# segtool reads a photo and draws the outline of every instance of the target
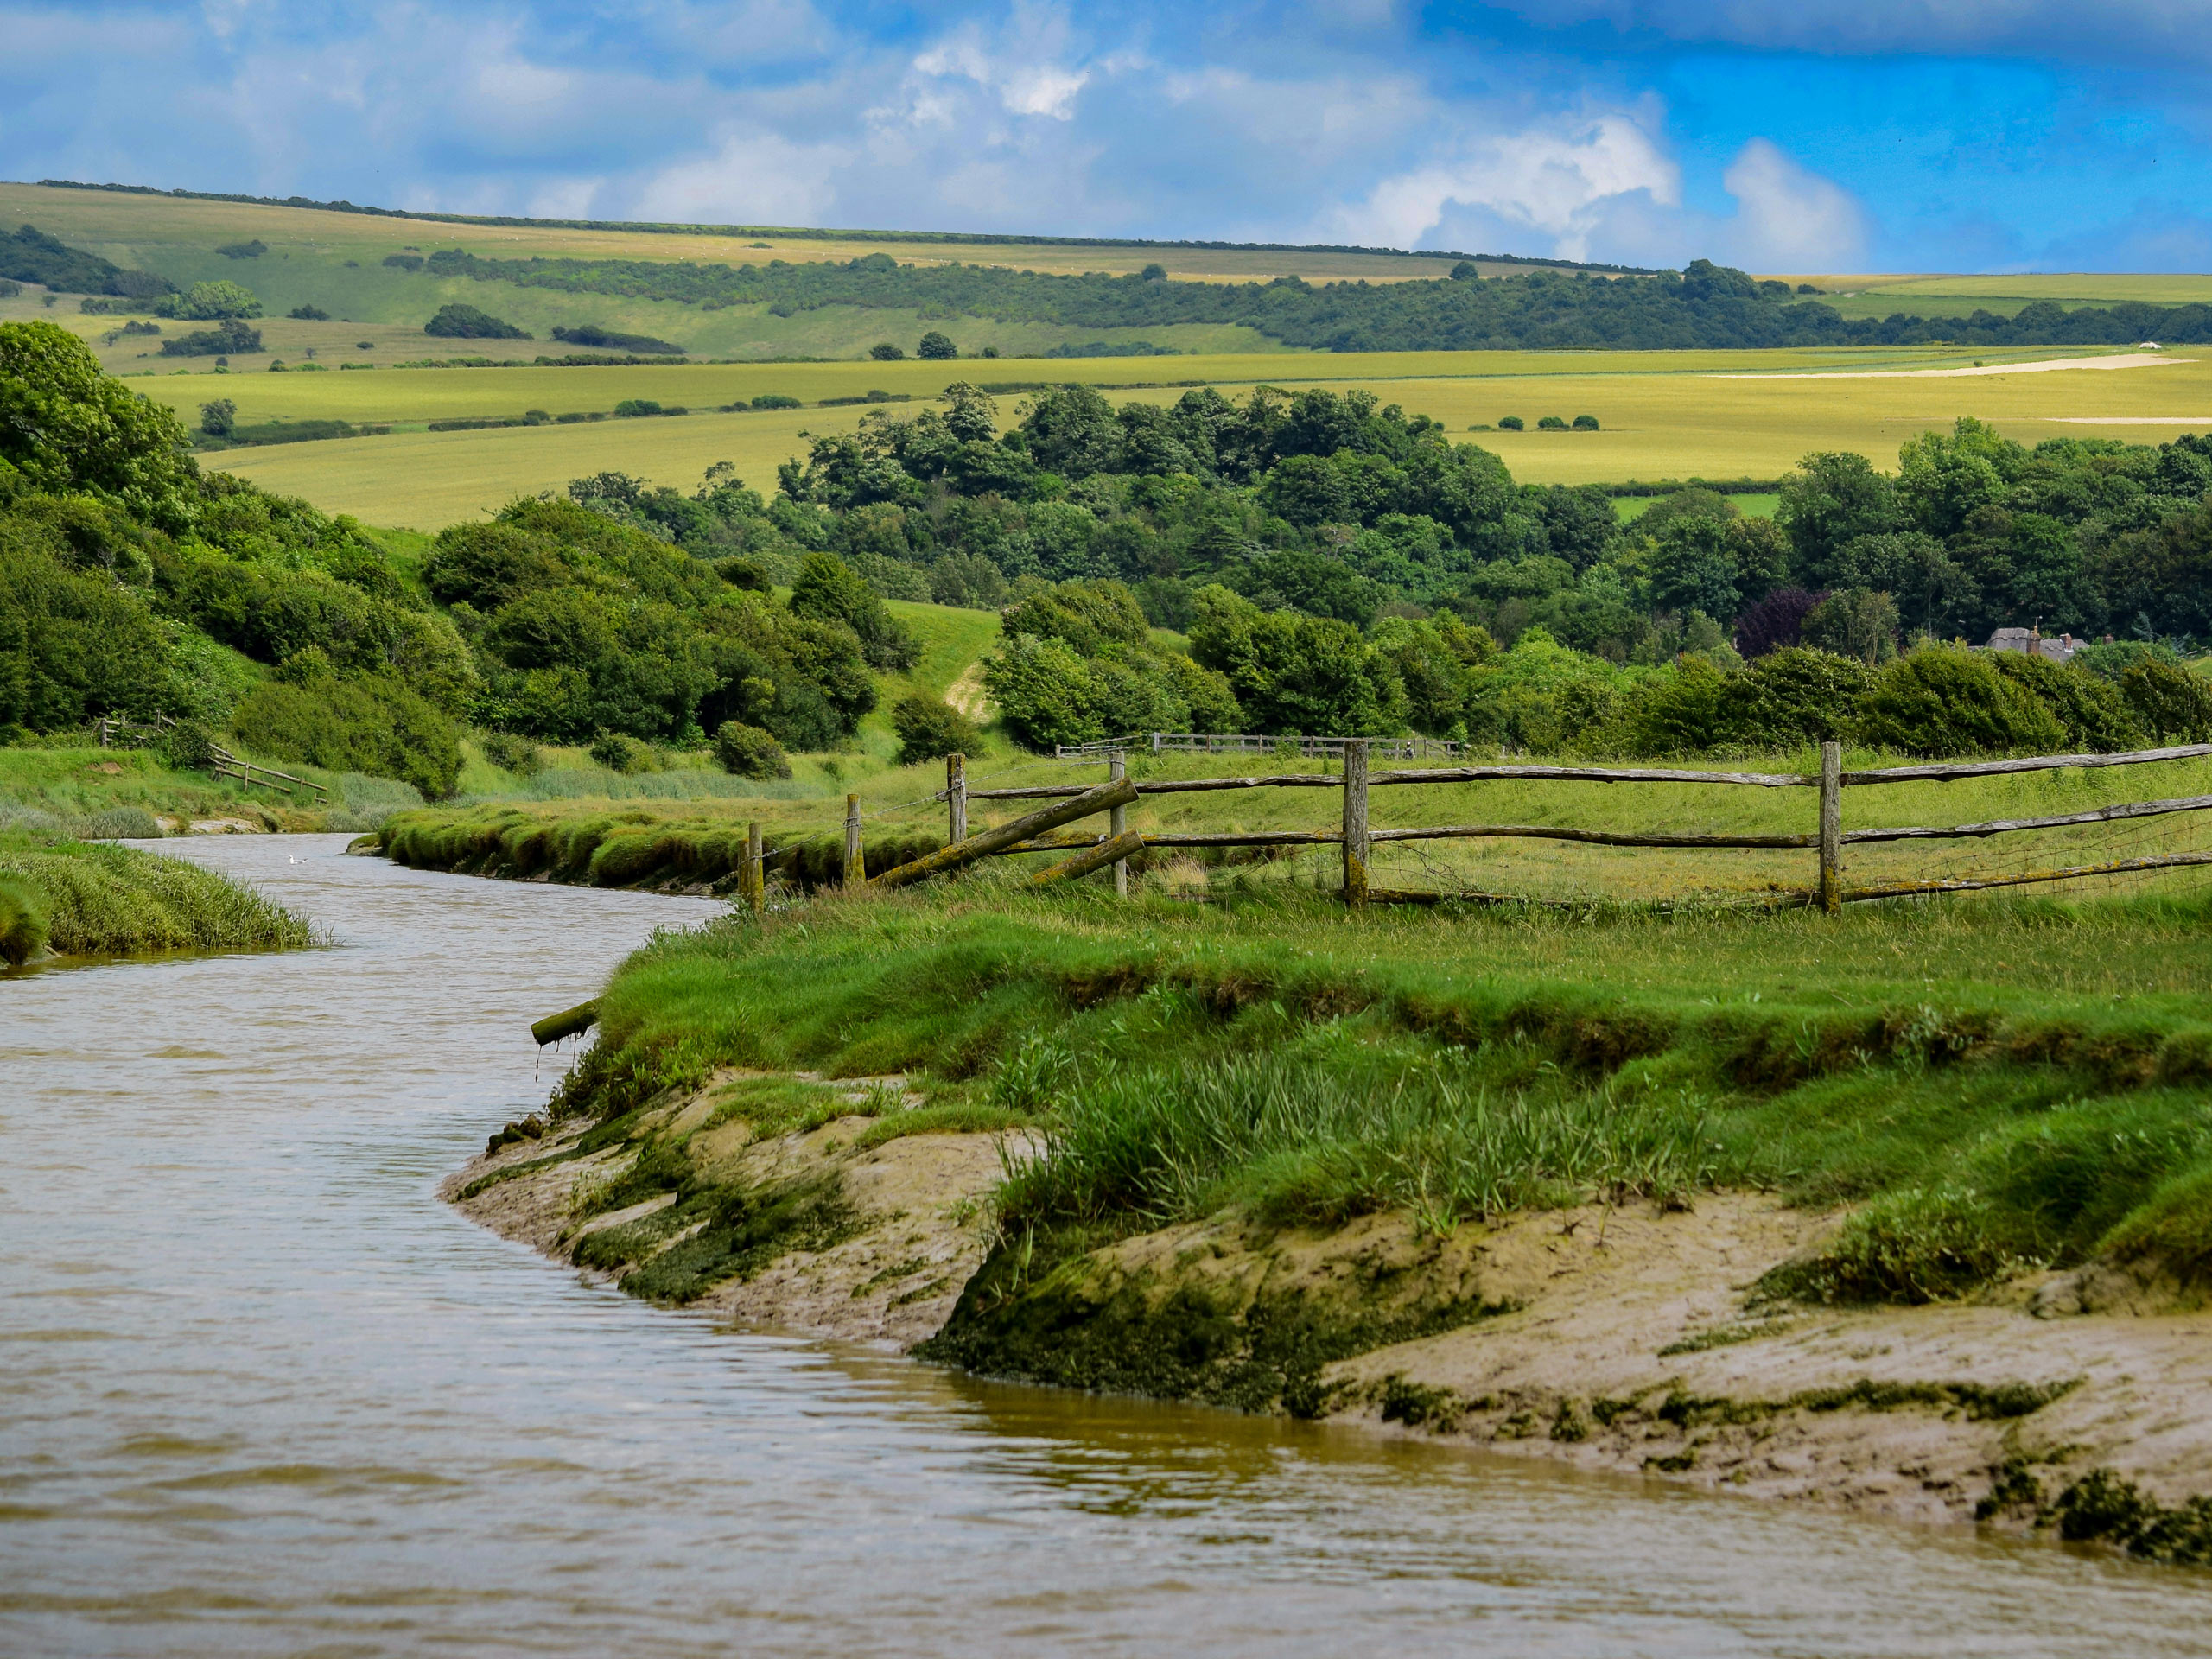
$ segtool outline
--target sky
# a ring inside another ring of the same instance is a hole
[[[124,182],[464,213],[1439,248],[1672,267],[1701,256],[1759,271],[2212,270],[2212,5],[2206,0],[1342,0],[1094,5],[995,0],[892,5],[823,0],[629,0],[621,5],[563,0],[203,0],[197,4],[0,0],[0,177]]]

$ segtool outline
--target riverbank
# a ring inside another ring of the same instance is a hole
[[[132,848],[84,842],[0,827],[0,972],[52,957],[119,956],[163,951],[301,949],[323,942],[320,930],[243,884],[194,865]]]
[[[416,789],[394,780],[295,766],[290,769],[322,786],[329,799],[320,804],[278,792],[267,785],[251,787],[207,772],[174,768],[155,749],[72,747],[0,746],[0,831],[13,826],[35,834],[97,839],[142,839],[197,834],[359,832],[376,826],[394,812],[423,804]]]
[[[619,972],[599,1004],[604,1032],[541,1122],[518,1127],[449,1191],[477,1218],[653,1300],[895,1345],[984,1373],[1376,1424],[1646,1475],[1915,1516],[2051,1525],[2171,1560],[2212,1554],[2211,1277],[2212,1141],[2202,899],[1964,906],[1848,916],[1554,921],[1491,916],[1348,918],[1324,901],[1253,893],[1211,906],[1020,896],[995,890],[812,905],[655,942]]]

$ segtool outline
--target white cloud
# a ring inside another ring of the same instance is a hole
[[[1345,239],[1373,245],[1414,247],[1457,209],[1477,212],[1506,226],[1539,232],[1552,242],[1550,251],[1565,257],[1586,257],[1590,233],[1606,203],[1635,194],[1665,207],[1680,201],[1680,172],[1639,119],[1616,111],[1541,128],[1490,133],[1461,140],[1455,157],[1382,180],[1359,205],[1344,210],[1339,220]]]
[[[854,157],[847,146],[797,144],[774,133],[727,137],[713,156],[665,167],[626,195],[626,213],[649,219],[686,222],[730,222],[803,226],[820,223],[836,196],[835,180]]]
[[[1738,262],[1756,270],[1800,272],[1854,269],[1867,250],[1869,226],[1866,213],[1857,198],[1840,186],[1807,170],[1767,139],[1756,137],[1745,145],[1726,173],[1722,181],[1738,205],[1731,251]]]

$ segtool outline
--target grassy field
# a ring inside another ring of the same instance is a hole
[[[1856,449],[1889,467],[1904,438],[1973,412],[2026,443],[2067,434],[2154,441],[2212,426],[2212,353],[2177,353],[2167,366],[1912,378],[1913,370],[1974,366],[1968,352],[1922,350],[1737,353],[1397,353],[999,363],[704,365],[594,369],[435,370],[251,377],[166,376],[132,384],[196,421],[198,404],[218,391],[236,400],[242,422],[330,418],[400,427],[389,435],[221,452],[210,463],[371,522],[430,531],[494,510],[505,500],[611,467],[689,487],[713,461],[728,460],[755,486],[772,487],[776,463],[804,449],[807,435],[853,430],[867,405],[714,414],[716,407],[775,391],[814,404],[879,390],[922,404],[953,380],[1095,384],[1114,399],[1173,403],[1187,380],[1239,394],[1252,385],[1363,387],[1499,454],[1522,481],[1572,483],[1692,477],[1777,477],[1812,449]],[[418,429],[430,421],[606,410],[633,397],[702,411],[683,416],[433,433]],[[1534,430],[1543,414],[1598,416],[1597,433]],[[2073,356],[2077,353],[1980,353],[1985,367]],[[1531,430],[1468,432],[1517,413]],[[1001,419],[1014,419],[1020,393],[1001,394]],[[1905,376],[1830,380],[1825,372]]]
[[[1849,317],[1885,317],[1897,312],[1923,315],[1964,315],[1980,308],[2010,317],[2029,303],[2047,300],[2068,307],[2133,302],[2172,305],[2212,302],[2212,275],[2183,273],[2018,273],[2007,275],[1871,274],[1793,276],[1785,279],[1792,283],[1810,282],[1822,290],[1819,299]]]
[[[334,773],[295,762],[283,762],[283,770],[323,785],[333,798],[329,808],[311,808],[262,787],[250,789],[206,773],[174,771],[151,750],[0,747],[0,831],[13,826],[41,833],[102,838],[148,838],[162,834],[160,818],[177,828],[194,821],[231,820],[268,830],[367,830],[394,810],[422,804],[419,793],[408,785],[357,773]]]
[[[893,766],[888,734],[868,735],[862,753],[801,760],[791,785],[747,785],[724,779],[714,798],[620,799],[567,787],[557,799],[486,791],[452,807],[399,813],[381,830],[385,849],[411,864],[621,885],[640,882],[728,883],[750,820],[761,823],[768,847],[819,843],[838,836],[845,791],[861,795],[869,868],[875,871],[937,843],[945,831],[940,766]],[[1465,890],[1573,902],[1761,906],[1813,885],[1815,861],[1811,849],[1618,849],[1528,837],[1377,843],[1370,869],[1376,887],[1433,892]],[[1377,788],[1370,804],[1374,829],[1481,823],[1700,834],[1809,835],[1815,827],[1814,792],[1664,784],[1622,785],[1522,780]],[[2063,816],[2122,802],[2212,793],[2212,763],[2176,762],[2147,766],[1851,789],[1845,800],[1846,830]],[[2182,815],[1942,842],[1873,842],[1846,847],[1846,887],[2070,868],[2212,849],[2202,815]],[[1140,885],[1166,894],[1237,891],[1335,893],[1340,879],[1337,849],[1319,845],[1265,852],[1154,849],[1139,860]],[[1150,833],[1334,831],[1340,798],[1332,787],[1154,796],[1130,809],[1131,827]],[[971,788],[1102,781],[1103,763],[982,755],[969,768]],[[2205,891],[2212,875],[2186,868],[2061,883],[2069,896],[2191,894]],[[1130,770],[1140,779],[1226,775],[1232,766],[1219,757],[1136,757]],[[972,803],[971,830],[1007,820],[1034,803]],[[1816,757],[1795,753],[1745,762],[1755,769],[1806,772]],[[1321,765],[1267,759],[1250,768],[1325,775]],[[1847,759],[1852,768],[1897,760],[1866,753]],[[994,868],[1038,867],[1042,855],[1025,855]],[[806,878],[835,879],[833,866]]]

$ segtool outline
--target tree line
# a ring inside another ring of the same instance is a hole
[[[1192,324],[1247,326],[1291,346],[1340,352],[1465,349],[1726,349],[1948,342],[1986,347],[2212,340],[2212,306],[2126,303],[2070,309],[2040,301],[2009,318],[1980,308],[1966,317],[1907,315],[1849,320],[1814,296],[1701,259],[1676,272],[1610,276],[1548,270],[1486,279],[1464,261],[1448,276],[1376,284],[1357,281],[1312,284],[1295,276],[1244,284],[1174,281],[1158,265],[1135,275],[1057,275],[983,264],[907,265],[880,251],[844,262],[742,264],[553,257],[486,258],[456,248],[427,255],[421,268],[429,275],[720,308],[762,302],[780,316],[836,304],[1107,329]]]

